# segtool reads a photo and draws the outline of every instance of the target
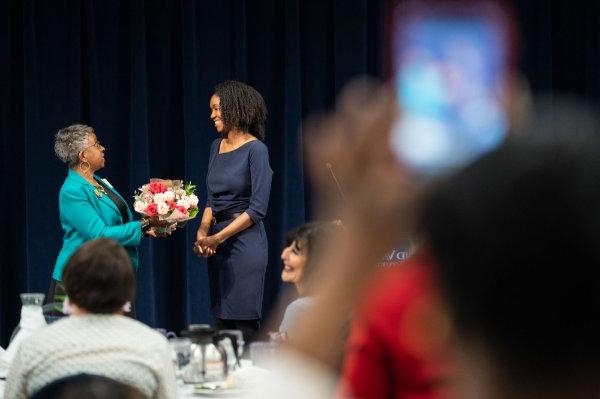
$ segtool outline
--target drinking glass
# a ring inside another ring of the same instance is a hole
[[[192,341],[188,338],[174,338],[169,340],[170,346],[173,352],[172,355],[173,363],[175,368],[177,380],[183,385],[183,380],[184,368],[190,363],[191,353],[191,347]]]
[[[23,306],[42,306],[45,296],[45,294],[41,293],[21,293],[20,295],[21,301]]]
[[[278,344],[274,342],[261,341],[257,341],[250,344],[250,357],[252,361],[253,366],[268,368],[275,359]]]

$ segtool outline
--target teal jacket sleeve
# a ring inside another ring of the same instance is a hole
[[[108,225],[99,213],[98,209],[94,207],[90,201],[81,190],[66,190],[60,192],[60,205],[64,208],[63,215],[85,239],[111,238],[117,241],[124,246],[138,246],[141,240],[141,228],[139,221],[134,221],[119,225]]]

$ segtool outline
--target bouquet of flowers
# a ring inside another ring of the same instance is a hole
[[[149,183],[142,186],[135,192],[134,197],[135,201],[134,206],[135,211],[141,214],[143,219],[160,234],[170,233],[178,227],[183,227],[187,221],[195,217],[198,212],[198,198],[194,193],[196,187],[190,182],[184,184],[182,180],[168,180],[152,178]]]

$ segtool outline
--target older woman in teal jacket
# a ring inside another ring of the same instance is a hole
[[[59,194],[59,206],[61,226],[64,231],[63,244],[54,267],[48,298],[49,303],[55,301],[65,294],[61,282],[63,268],[73,253],[87,241],[99,238],[112,238],[125,247],[134,269],[138,267],[138,253],[137,248],[143,235],[156,236],[154,230],[148,228],[140,221],[134,221],[131,210],[124,199],[107,180],[96,175],[96,171],[104,167],[105,161],[104,153],[105,149],[99,141],[92,127],[81,124],[75,124],[59,130],[55,139],[55,153],[69,168],[68,174]]]

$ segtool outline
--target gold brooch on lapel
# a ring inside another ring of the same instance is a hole
[[[102,198],[103,194],[97,189],[94,190],[95,195],[99,198]]]

